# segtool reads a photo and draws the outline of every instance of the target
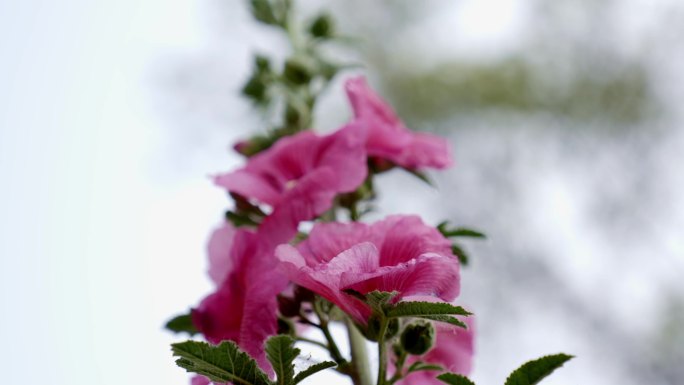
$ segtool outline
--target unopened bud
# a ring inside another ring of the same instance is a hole
[[[366,329],[364,334],[366,338],[372,341],[379,341],[380,333],[381,322],[380,318],[376,315],[371,315],[368,321]],[[389,339],[393,337],[398,333],[399,327],[399,323],[397,319],[391,319],[388,323],[385,333],[384,339]]]
[[[311,65],[304,59],[295,57],[287,60],[284,67],[283,74],[286,79],[291,82],[298,85],[306,84],[312,79],[313,75],[313,69]]]
[[[328,38],[332,36],[334,32],[333,22],[329,15],[323,14],[320,15],[313,21],[309,27],[309,31],[311,35],[317,38]]]
[[[424,354],[431,349],[435,342],[435,330],[433,326],[430,322],[422,321],[417,321],[406,326],[400,337],[400,343],[404,350],[409,353],[415,355],[420,355]]]

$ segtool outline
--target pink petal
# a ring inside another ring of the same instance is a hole
[[[281,265],[289,279],[299,285],[307,288],[322,296],[338,306],[359,322],[364,323],[370,313],[369,309],[357,299],[341,291],[342,287],[347,285],[351,281],[359,279],[369,279],[377,274],[378,262],[378,252],[374,245],[367,243],[362,243],[344,251],[328,262],[308,267],[304,258],[298,250],[288,245],[279,246],[276,252],[276,257],[281,260]]]
[[[193,322],[209,342],[218,343],[224,340],[233,340],[244,350],[254,357],[264,370],[272,371],[263,351],[263,344],[268,337],[277,333],[277,308],[276,297],[287,285],[287,279],[276,268],[277,264],[272,251],[261,242],[264,235],[243,229],[237,229],[233,238],[233,244],[229,254],[231,266],[227,276],[215,292],[205,298],[193,312]]]
[[[280,193],[278,185],[269,181],[265,176],[251,173],[245,170],[238,170],[233,172],[219,175],[214,178],[215,184],[224,188],[229,191],[233,192],[248,198],[252,198],[264,203],[271,205],[277,204],[280,200]]]
[[[387,160],[407,169],[437,168],[439,169],[448,167],[452,163],[450,151],[446,140],[430,134],[412,132],[399,120],[391,107],[378,95],[370,88],[362,76],[348,80],[345,87],[357,121],[365,123],[367,131],[366,147],[369,155]]]
[[[408,296],[421,295],[431,295],[446,301],[451,301],[459,295],[459,273],[458,262],[453,258],[431,253],[427,253],[409,261],[395,266],[386,266],[377,270],[376,276],[364,280],[360,279],[342,289],[350,288],[364,294],[374,290],[378,290],[388,292],[399,291],[398,299]]]
[[[192,377],[191,381],[191,385],[211,385],[211,381],[207,378],[203,376],[199,375],[195,375],[197,376]]]
[[[356,222],[348,223],[331,222],[327,223],[317,223],[311,231],[307,239],[299,245],[299,249],[310,267],[322,262],[328,261],[344,251],[356,244],[372,239],[369,226],[364,223]]]
[[[453,299],[459,294],[459,260],[452,254],[450,243],[435,228],[426,225],[416,216],[396,215],[370,225],[359,223],[319,223],[315,225],[308,237],[295,248],[291,246],[282,246],[275,252],[290,280],[323,296],[353,316],[358,322],[365,323],[363,317],[369,314],[368,308],[357,299],[345,293],[348,288],[364,294],[374,290],[389,291],[399,291],[398,299],[416,295],[432,296],[448,301]]]
[[[401,122],[391,107],[378,95],[369,87],[365,78],[361,76],[346,80],[345,87],[346,91],[356,117],[363,117],[374,116],[379,118],[382,122],[392,126],[399,126]]]
[[[232,260],[230,257],[230,252],[232,248],[234,235],[236,230],[232,225],[227,222],[213,232],[208,243],[207,250],[209,258],[209,265],[208,274],[214,283],[220,287],[233,265]]]
[[[380,249],[381,261],[381,266],[391,266],[399,263],[406,262],[424,253],[433,252],[447,256],[451,256],[456,259],[451,250],[451,243],[437,230],[433,227],[425,225],[419,216],[412,215],[395,215],[373,224],[371,231],[378,236],[383,235],[382,244],[378,245]]]

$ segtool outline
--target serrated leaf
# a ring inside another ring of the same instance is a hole
[[[425,363],[420,361],[413,363],[407,370],[408,373],[410,373],[418,371],[440,371],[444,370],[441,366],[434,364]]]
[[[200,333],[193,324],[191,314],[182,314],[184,315],[179,315],[173,318],[166,323],[165,326],[166,329],[176,333],[187,333],[191,336]]]
[[[393,306],[393,308],[388,311],[387,316],[391,318],[400,317],[418,317],[444,315],[455,315],[468,316],[472,314],[460,306],[455,306],[448,303],[440,302],[431,302],[416,301],[412,302],[400,302]]]
[[[455,317],[447,315],[431,315],[427,316],[419,316],[415,317],[418,318],[441,322],[448,323],[455,326],[460,327],[464,329],[468,329],[467,324]]]
[[[326,369],[335,367],[338,365],[334,362],[330,361],[325,361],[310,366],[306,369],[298,373],[294,378],[294,384],[297,384],[308,377],[321,371]]]
[[[232,382],[236,385],[273,385],[268,377],[258,366],[255,360],[240,350],[236,344],[231,341],[225,341],[216,346],[204,342],[194,341],[171,344],[173,355],[180,358],[176,360],[176,364],[190,372],[208,377],[211,381],[221,383]]]
[[[384,314],[387,306],[392,299],[399,293],[397,292],[389,292],[373,291],[366,294],[365,297],[366,301],[371,308],[379,313]]]
[[[265,346],[266,355],[276,374],[276,384],[281,385],[289,385],[293,384],[295,374],[294,367],[294,359],[300,354],[300,349],[294,347],[294,341],[290,336],[284,335],[278,335],[268,339]]]
[[[439,380],[450,385],[474,385],[476,384],[466,377],[462,375],[453,373],[445,373],[435,377]]]
[[[559,354],[545,356],[535,360],[527,362],[510,374],[505,383],[505,385],[533,385],[537,384],[555,370],[563,365],[563,364],[574,357],[563,353]]]

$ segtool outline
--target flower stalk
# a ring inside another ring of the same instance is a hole
[[[347,329],[351,353],[352,363],[352,368],[351,377],[354,385],[372,385],[372,380],[366,344],[366,340],[349,317],[345,317],[345,324]]]

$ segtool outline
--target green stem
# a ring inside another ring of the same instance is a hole
[[[367,352],[365,339],[363,336],[353,323],[352,319],[346,318],[345,320],[345,324],[347,328],[350,346],[352,370],[351,375],[354,385],[372,385],[372,381],[371,374]]]
[[[329,350],[329,346],[319,341],[311,339],[304,337],[299,336],[295,337],[296,342],[297,341],[303,342],[315,345],[327,350]]]
[[[327,347],[330,353],[331,357],[340,366],[346,365],[347,363],[346,359],[342,355],[329,329],[328,324],[328,320],[321,309],[317,298],[313,304],[313,309],[318,317],[320,322],[319,327],[323,334],[327,342]]]
[[[396,372],[388,382],[388,385],[392,385],[402,378],[403,378],[403,368],[405,364],[408,353],[402,350],[402,354],[398,357],[396,364]]]
[[[387,359],[387,353],[385,337],[387,331],[388,323],[388,319],[383,316],[381,322],[379,331],[378,344],[379,357],[378,370],[377,385],[385,385],[386,381]]]

